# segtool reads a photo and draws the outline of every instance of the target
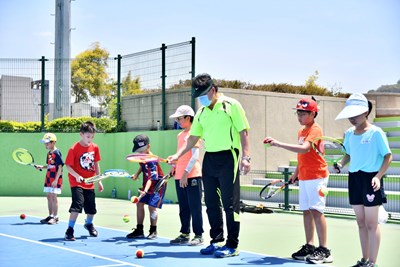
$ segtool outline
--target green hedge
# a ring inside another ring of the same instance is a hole
[[[45,131],[54,132],[79,132],[82,123],[89,120],[95,123],[98,132],[120,132],[125,130],[124,125],[118,125],[115,119],[103,118],[81,117],[71,118],[67,117],[65,118],[61,118],[55,119],[49,122],[45,122]],[[0,132],[41,132],[41,122],[25,122],[25,123],[9,121],[0,120]]]

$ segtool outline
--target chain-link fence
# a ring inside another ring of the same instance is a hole
[[[144,94],[162,90],[163,99],[161,106],[162,117],[161,126],[165,125],[165,90],[178,89],[188,85],[195,72],[195,37],[190,41],[169,45],[164,44],[159,48],[113,58],[92,57],[69,59],[47,59],[43,57],[36,59],[0,59],[0,120],[23,122],[41,122],[44,126],[44,121],[64,117],[79,117],[83,116],[100,117],[106,116],[121,120],[121,97],[134,94]],[[132,86],[135,82],[137,87],[132,92]],[[185,103],[193,106],[195,103]]]
[[[262,200],[259,195],[262,188],[276,178],[288,181],[291,174],[288,168],[282,172],[262,171],[252,171],[246,175],[241,175],[241,200],[253,203],[261,203],[267,207],[288,210],[299,210],[299,189],[297,185],[291,185],[287,187],[281,192],[272,197],[267,200]],[[329,178],[328,189],[328,194],[326,200],[326,207],[325,212],[331,214],[354,215],[354,211],[349,203],[348,196],[347,174],[331,174]],[[389,215],[389,220],[400,221],[400,177],[393,175],[386,175],[384,178],[384,186],[388,204],[383,204]]]

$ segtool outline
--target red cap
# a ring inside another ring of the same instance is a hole
[[[318,112],[318,107],[316,101],[310,98],[302,98],[297,104],[295,109],[297,110],[301,110],[310,111]]]

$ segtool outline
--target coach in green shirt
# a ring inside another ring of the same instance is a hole
[[[239,255],[238,249],[240,224],[239,220],[240,204],[240,189],[239,170],[246,174],[250,169],[249,142],[248,134],[249,126],[245,113],[240,103],[236,100],[225,96],[218,92],[218,88],[208,74],[200,74],[193,79],[192,84],[195,89],[193,97],[198,99],[202,106],[195,115],[186,147],[180,150],[174,155],[169,157],[169,161],[177,160],[182,155],[190,150],[201,137],[204,141],[205,151],[202,168],[202,173],[207,214],[211,228],[210,235],[212,239],[210,245],[199,252],[205,255],[214,255],[218,257],[226,257]],[[220,244],[224,241],[222,205],[225,211],[228,233],[226,243]]]

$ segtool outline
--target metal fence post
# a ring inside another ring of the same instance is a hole
[[[43,132],[45,128],[45,63],[47,60],[43,55],[39,61],[41,61],[41,105],[41,132]]]
[[[117,59],[117,101],[116,105],[117,111],[117,124],[118,126],[122,123],[121,120],[121,61],[122,57],[119,53],[116,59]],[[118,128],[120,127],[116,127]]]
[[[193,36],[191,41],[192,47],[192,54],[191,71],[191,78],[193,79],[195,76],[195,54],[196,38],[194,37]],[[195,100],[192,96],[191,101],[191,105],[194,111],[195,109],[196,111],[195,104]],[[193,96],[194,90],[193,85],[192,87],[191,93]]]
[[[167,46],[164,44],[163,43],[161,48],[162,52],[162,72],[161,76],[162,80],[162,121],[162,129],[165,130],[166,128],[166,85],[166,50]]]
[[[290,206],[289,205],[289,188],[287,184],[284,189],[284,210],[289,210]],[[289,168],[284,168],[284,179],[285,183],[289,181],[289,176],[291,173],[289,172]]]

